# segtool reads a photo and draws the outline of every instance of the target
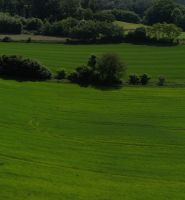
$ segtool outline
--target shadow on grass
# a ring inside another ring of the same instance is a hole
[[[108,91],[119,90],[123,87],[123,84],[115,85],[102,85],[88,84],[78,84],[80,87],[87,88],[89,87],[104,91]],[[73,84],[75,84],[74,82]]]
[[[26,77],[22,78],[24,77],[10,76],[4,75],[0,75],[0,78],[4,80],[10,80],[8,81],[13,80],[19,82],[36,82],[47,81],[45,80],[39,79],[35,79],[28,77]]]
[[[162,47],[174,47],[179,45],[179,43],[166,43],[156,42],[142,41],[134,41],[124,40],[123,44],[124,43],[136,45],[143,45],[147,46]]]

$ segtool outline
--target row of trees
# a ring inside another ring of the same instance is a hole
[[[38,34],[54,36],[58,36],[65,37],[86,41],[106,41],[110,42],[127,40],[132,41],[146,42],[150,40],[154,41],[167,42],[173,43],[178,37],[182,31],[182,30],[175,25],[174,24],[160,23],[155,24],[146,28],[142,27],[130,32],[125,36],[123,28],[111,22],[107,21],[82,20],[78,20],[74,18],[69,18],[59,21],[53,23],[49,23],[48,21],[43,22],[41,19],[35,18],[25,18],[17,16],[18,17],[13,17],[7,14],[0,14],[0,33],[8,33],[19,34],[23,31],[32,31]]]
[[[18,34],[22,33],[23,30],[31,31],[35,31],[39,32],[41,29],[43,25],[43,21],[37,18],[31,18],[25,19],[27,18],[19,17],[20,16],[13,17],[8,14],[4,13],[0,13],[0,33],[5,33]]]
[[[76,68],[73,72],[67,74],[65,70],[59,70],[54,76],[48,68],[41,64],[33,60],[24,58],[20,56],[12,55],[14,56],[8,56],[6,55],[0,56],[0,77],[2,78],[19,80],[20,81],[39,81],[48,80],[53,78],[59,80],[67,80],[74,83],[84,86],[93,85],[93,86],[114,87],[121,86],[126,75],[127,66],[120,58],[118,55],[109,53],[103,55],[99,57],[92,55],[88,60],[87,64]],[[148,85],[150,78],[146,73],[140,76],[133,74],[129,76],[128,84],[133,85]],[[159,79],[158,85],[163,86],[165,83],[165,78],[161,76]]]
[[[73,38],[81,40],[86,40],[91,41],[104,39],[112,41],[116,41],[114,40],[120,41],[123,39],[124,35],[124,31],[121,27],[110,22],[105,22],[89,20],[80,20],[80,21],[73,18],[67,18],[67,19],[57,22],[53,24],[47,23],[43,26],[42,33],[42,34],[47,35],[61,36]]]
[[[85,85],[95,85],[108,86],[121,85],[123,76],[125,74],[126,66],[120,59],[116,54],[105,54],[98,58],[95,56],[91,56],[87,64],[83,66],[77,68],[74,72],[70,73],[67,77],[65,71],[58,72],[56,77],[54,78],[61,79],[67,78],[71,82]],[[52,79],[53,75],[50,70],[46,67],[37,62],[30,59],[26,59],[20,56],[14,56],[16,55],[10,56],[4,55],[0,57],[0,77],[9,79],[13,79],[27,81],[36,81],[47,80]]]
[[[138,1],[132,0],[69,0],[34,0],[0,0],[0,11],[4,12],[8,12],[12,14],[13,15],[18,15],[26,17],[37,17],[42,19],[49,18],[53,20],[57,20],[63,18],[70,17],[74,17],[75,12],[79,9],[81,9],[81,8],[86,10],[90,9],[92,12],[96,12],[102,10],[119,9],[130,10],[135,12],[139,14],[139,15],[143,15],[145,10],[151,5],[152,0],[136,0]]]
[[[53,36],[68,37],[81,40],[86,40],[90,41],[101,40],[103,39],[111,42],[112,41],[120,41],[123,39],[124,33],[124,29],[119,26],[114,24],[114,23],[107,21],[82,20],[78,20],[74,18],[69,18],[59,21],[53,23],[49,23],[48,21],[43,22],[41,19],[35,18],[25,18],[17,16],[18,17],[13,17],[7,14],[0,14],[0,33],[6,33],[19,34],[23,31],[31,31],[38,34],[47,35]]]

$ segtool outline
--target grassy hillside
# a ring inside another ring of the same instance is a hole
[[[91,54],[95,54],[99,55],[106,52],[112,52],[117,53],[125,60],[128,65],[128,74],[133,73],[148,73],[155,79],[160,75],[164,75],[168,81],[172,82],[176,82],[185,83],[185,69],[184,71],[185,61],[184,57],[185,51],[185,46],[169,47],[158,47],[152,46],[124,44],[116,45],[74,45],[52,44],[35,44],[13,43],[0,43],[0,54],[15,54],[22,55],[39,60],[40,61],[49,67],[54,71],[61,67],[66,69],[71,70],[80,65],[85,64],[88,58]]]
[[[147,199],[154,200],[159,199],[164,200],[185,199],[185,162],[184,158],[185,150],[185,107],[184,103],[185,89],[155,88],[125,88],[121,90],[107,91],[101,91],[89,88],[81,88],[70,84],[34,83],[19,83],[12,81],[0,81],[0,88],[1,92],[0,101],[0,199],[13,200],[93,200],[120,200]]]
[[[145,25],[141,24],[130,23],[119,21],[117,21],[114,23],[124,28],[126,31],[131,30],[135,30],[137,28],[141,27],[145,27]]]

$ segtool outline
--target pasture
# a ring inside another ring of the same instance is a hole
[[[127,44],[93,45],[75,45],[53,44],[44,44],[32,43],[28,44],[22,43],[0,43],[0,54],[16,54],[35,59],[48,66],[51,70],[55,71],[60,68],[63,68],[70,71],[82,64],[86,64],[88,57],[92,54],[100,55],[107,52],[113,52],[119,54],[122,59],[127,63],[128,67],[128,75],[132,73],[148,73],[153,79],[157,79],[161,75],[165,76],[169,82],[178,83],[184,84],[185,80],[185,61],[184,57],[185,51],[185,46],[165,47],[154,46],[140,45]]]
[[[165,200],[185,200],[185,161],[184,157],[185,151],[185,106],[184,102],[185,94],[184,88],[124,88],[120,90],[101,91],[91,88],[82,88],[69,84],[20,82],[0,80],[0,176],[0,199],[13,200],[102,200],[140,200],[147,199],[154,200],[158,199]],[[25,54],[32,53],[26,48]],[[47,57],[40,57],[47,62]],[[32,51],[33,58],[37,52]]]
[[[184,102],[185,94],[184,87],[137,87],[124,87],[118,90],[99,90],[92,88],[83,88],[72,84],[48,82],[19,82],[8,80],[0,80],[0,199],[13,200],[116,200],[141,200],[145,199],[156,200],[171,200],[176,199],[181,200],[185,199],[185,161],[184,157],[185,151],[185,106]],[[169,82],[184,84],[185,76],[184,61],[185,46],[165,47],[126,44],[108,45],[77,45],[25,43],[0,43],[0,54],[16,54],[35,59],[46,65],[54,71],[60,68],[64,68],[69,71],[80,65],[85,64],[88,58],[92,54],[100,55],[106,52],[117,52],[128,65],[128,73],[149,73],[153,79],[163,74]]]

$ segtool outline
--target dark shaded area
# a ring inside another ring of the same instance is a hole
[[[0,57],[0,77],[4,79],[11,79],[19,81],[41,81],[51,79],[52,75],[52,73],[44,66],[37,62],[30,59],[26,59],[20,56],[15,56],[17,55],[8,56],[4,55]]]

